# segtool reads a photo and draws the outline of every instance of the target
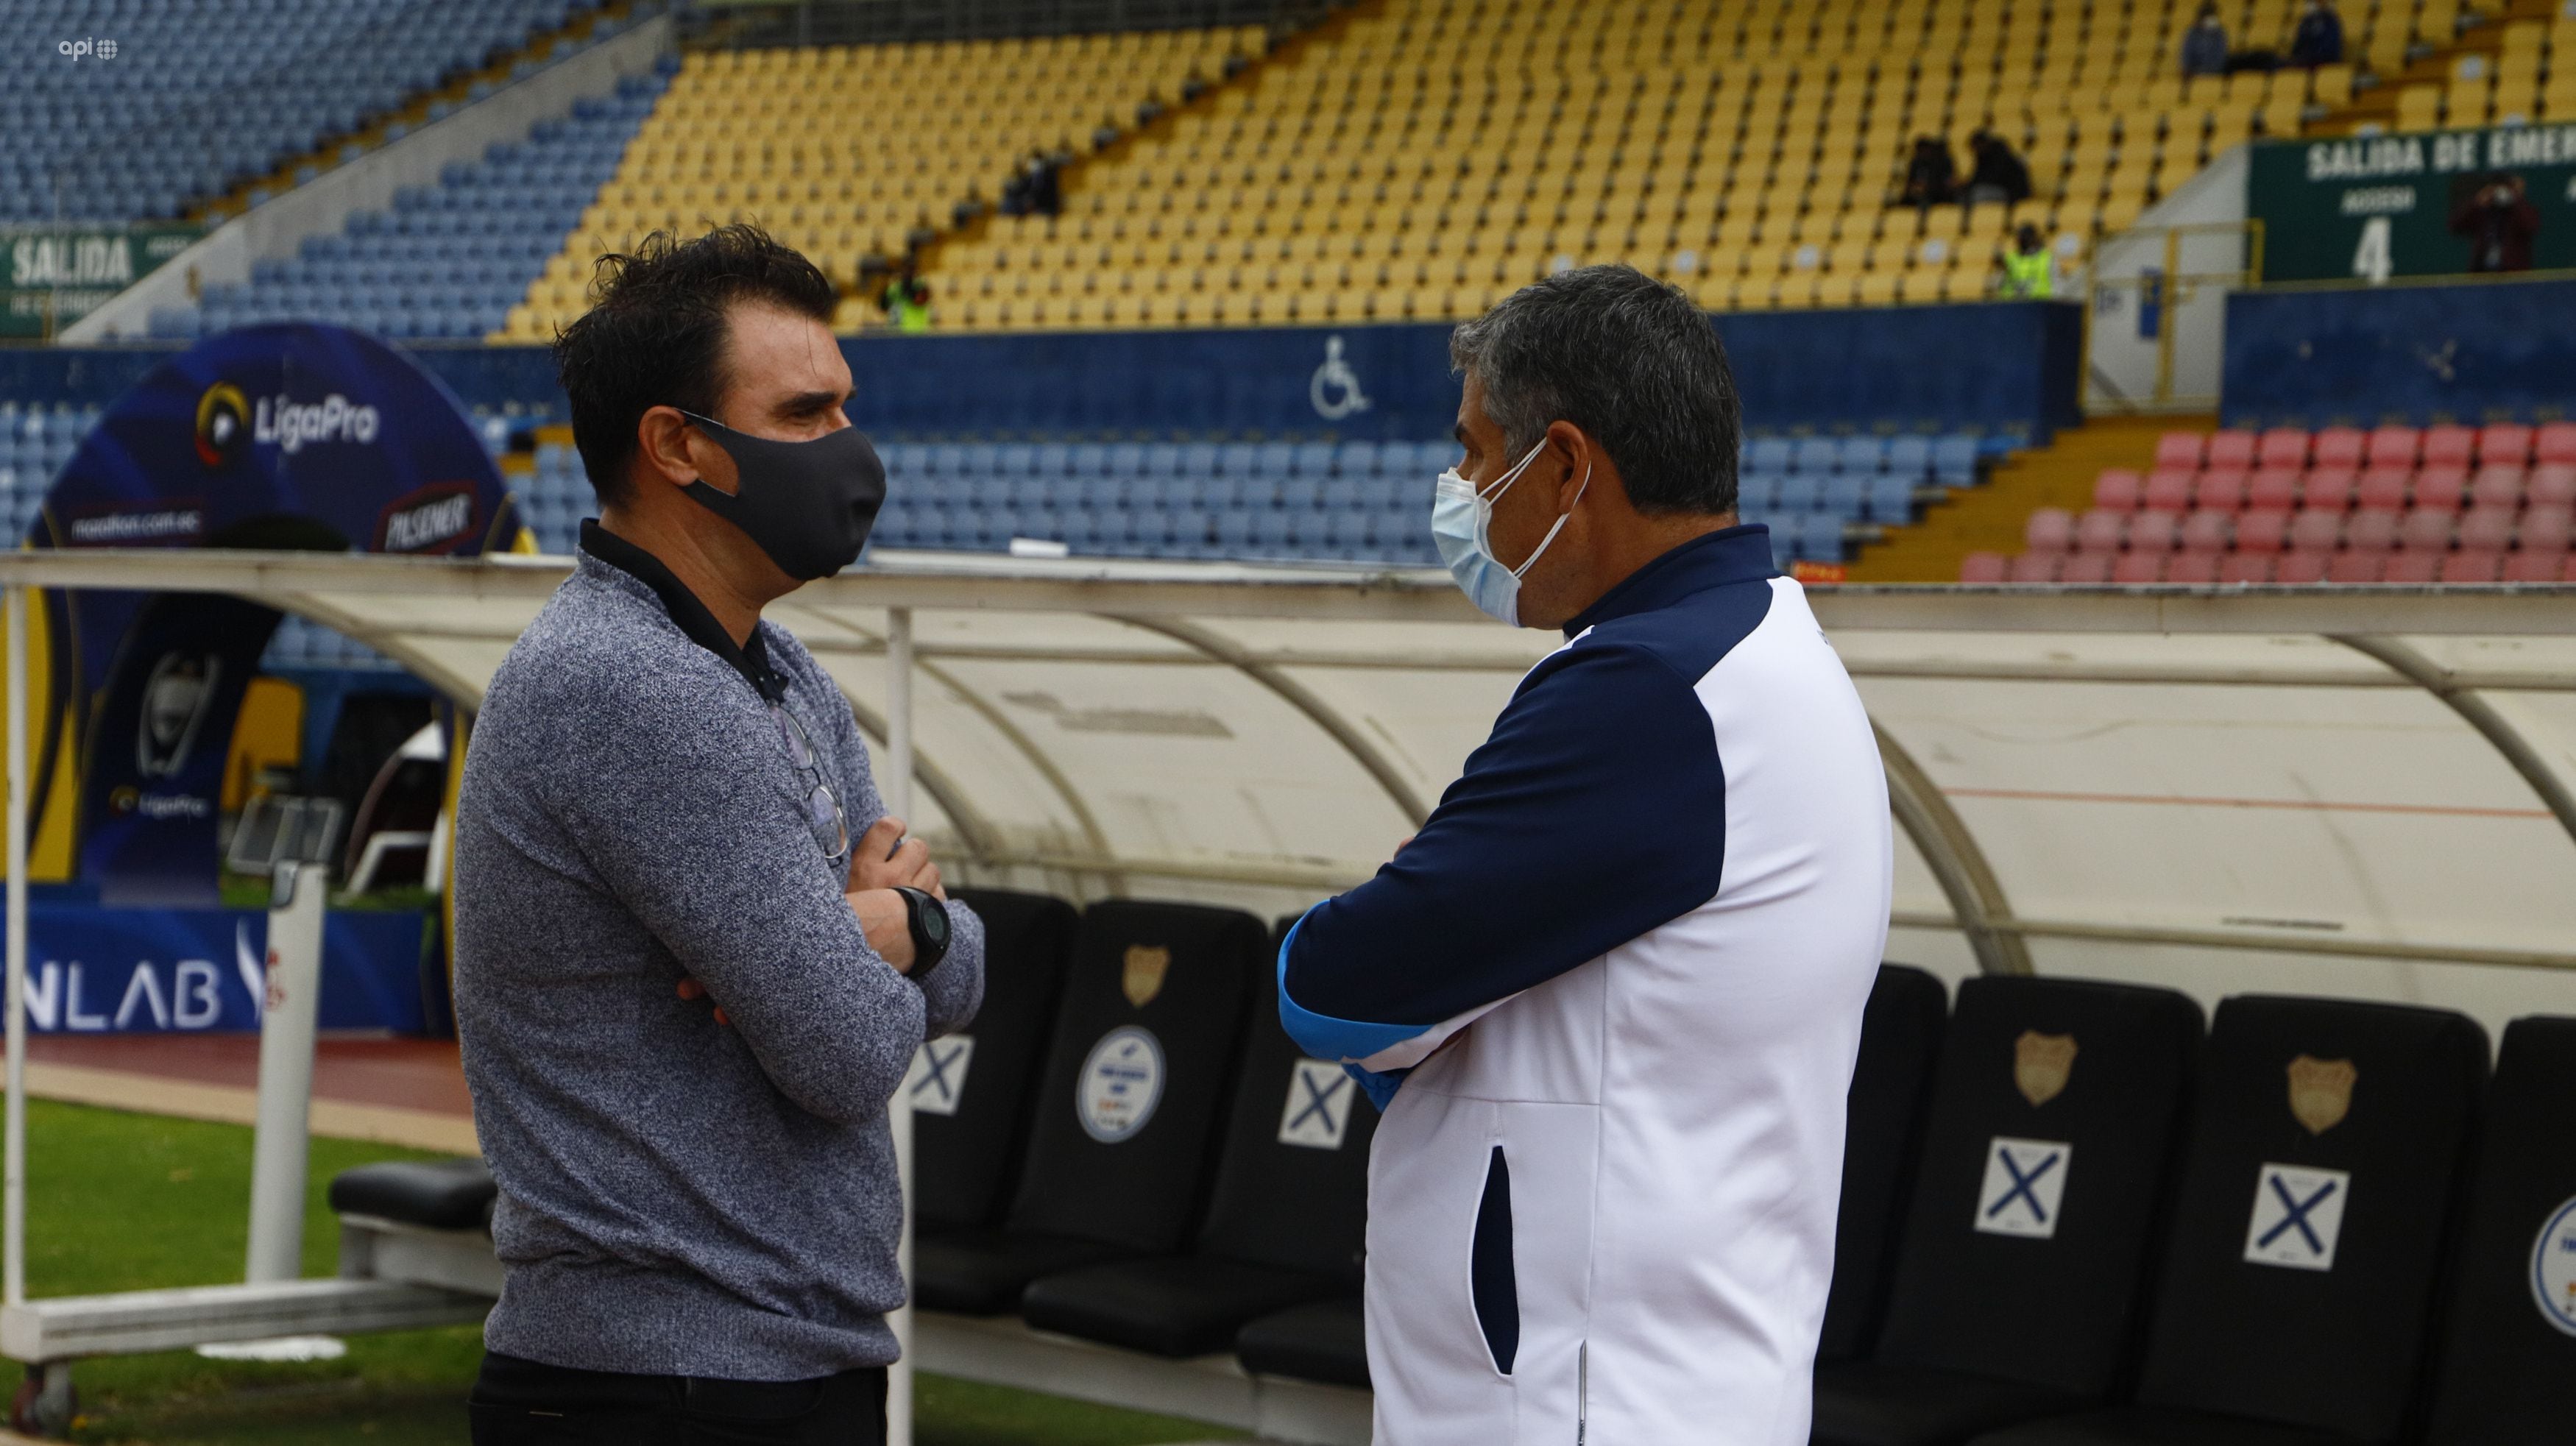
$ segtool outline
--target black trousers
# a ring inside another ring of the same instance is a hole
[[[487,1351],[469,1401],[473,1446],[709,1446],[742,1442],[749,1446],[884,1446],[887,1379],[885,1368],[866,1368],[804,1381],[769,1382],[597,1372],[558,1367]]]

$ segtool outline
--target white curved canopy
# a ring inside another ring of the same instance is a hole
[[[2258,988],[2449,1004],[2497,1026],[2517,1013],[2575,1011],[2576,915],[2576,589],[2073,590],[1936,588],[1818,589],[1815,606],[1880,727],[1901,834],[1893,956],[1956,974],[1980,967],[2158,980],[2204,997]],[[883,553],[772,608],[838,679],[873,738],[888,736],[890,635],[909,617],[916,823],[959,879],[1086,897],[1119,894],[1229,902],[1276,915],[1365,878],[1437,799],[1552,634],[1502,629],[1473,612],[1441,574]],[[0,557],[0,584],[225,591],[303,615],[384,651],[468,706],[569,565],[564,558],[421,559],[264,553],[100,551]]]

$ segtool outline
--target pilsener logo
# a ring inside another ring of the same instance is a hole
[[[376,551],[393,553],[446,552],[470,536],[475,523],[473,486],[466,481],[431,483],[391,502],[381,513],[375,543]]]
[[[284,396],[259,399],[254,420],[254,438],[258,443],[278,445],[284,453],[293,454],[307,443],[340,441],[371,445],[378,431],[379,415],[374,406],[354,404],[341,394],[331,393],[319,403],[297,405]]]

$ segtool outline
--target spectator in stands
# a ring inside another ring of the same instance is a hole
[[[2344,53],[2344,31],[2339,15],[2330,0],[2308,0],[2294,33],[2289,59],[2291,65],[2307,68],[2339,63]]]
[[[2185,77],[2225,75],[2229,67],[2229,54],[2226,33],[2215,3],[2203,3],[2199,10],[2194,23],[2186,32],[2181,49],[2182,72]]]
[[[2035,224],[2024,223],[2018,228],[2014,241],[2004,256],[2004,275],[1999,295],[2014,299],[2047,299],[2053,295],[2053,260],[2040,230]]]
[[[925,333],[931,329],[931,289],[918,277],[916,260],[908,253],[897,274],[880,293],[879,306],[898,330],[907,333]]]
[[[1194,102],[1209,89],[1209,84],[1200,71],[1194,64],[1184,78],[1181,84],[1180,94],[1184,104]]]
[[[1027,195],[1027,209],[1030,214],[1052,217],[1060,215],[1062,210],[1060,171],[1064,162],[1062,156],[1041,151],[1033,151],[1028,164]]]
[[[1380,1442],[1803,1442],[1836,1228],[1846,1102],[1860,1023],[1885,938],[1892,855],[1886,787],[1868,718],[1797,585],[1776,575],[1766,528],[1737,525],[1738,394],[1717,336],[1685,293],[1621,265],[1551,275],[1456,330],[1450,353],[1466,379],[1456,427],[1465,457],[1437,483],[1431,528],[1453,575],[1479,609],[1505,623],[1561,631],[1566,643],[1531,670],[1421,829],[1370,882],[1310,909],[1284,940],[1278,980],[1282,1021],[1310,1055],[1347,1063],[1386,1113],[1372,1147],[1364,1327]]]
[[[1939,138],[1926,135],[1915,138],[1900,199],[1902,203],[1923,209],[1956,200],[1956,168],[1949,146]]]
[[[1105,117],[1093,134],[1093,150],[1105,149],[1117,140],[1121,132],[1115,119]]]
[[[1970,138],[1973,168],[1963,201],[1970,207],[1982,203],[2017,204],[2032,195],[2032,182],[2027,166],[2008,143],[1989,128],[1981,127]]]
[[[2517,174],[2495,175],[2467,190],[2452,209],[2448,230],[2470,242],[2467,269],[2473,273],[2525,271],[2533,266],[2533,242],[2540,225],[2540,215],[2528,197],[2525,179]]]
[[[883,1442],[886,1372],[898,1349],[882,1316],[906,1299],[896,1255],[903,1208],[886,1108],[921,1043],[969,1022],[983,995],[983,927],[968,908],[949,904],[927,849],[883,810],[847,700],[791,633],[760,619],[762,607],[855,560],[883,495],[883,468],[844,412],[853,381],[831,331],[836,288],[809,260],[749,227],[729,226],[683,244],[660,232],[604,263],[600,299],[556,343],[574,434],[603,515],[582,527],[576,568],[492,677],[458,806],[455,1001],[478,1138],[500,1189],[491,1229],[506,1278],[470,1406],[475,1443]]]

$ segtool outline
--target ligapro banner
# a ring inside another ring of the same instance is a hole
[[[0,227],[0,336],[46,337],[77,320],[185,249],[203,234],[195,226],[93,226]]]
[[[2479,272],[2576,269],[2576,125],[2507,125],[2483,129],[2259,143],[2251,151],[2247,212],[2263,224],[2263,281],[2382,281],[2397,277],[2455,276]],[[2509,229],[2517,244],[2494,248],[2489,243],[2495,228]]]

